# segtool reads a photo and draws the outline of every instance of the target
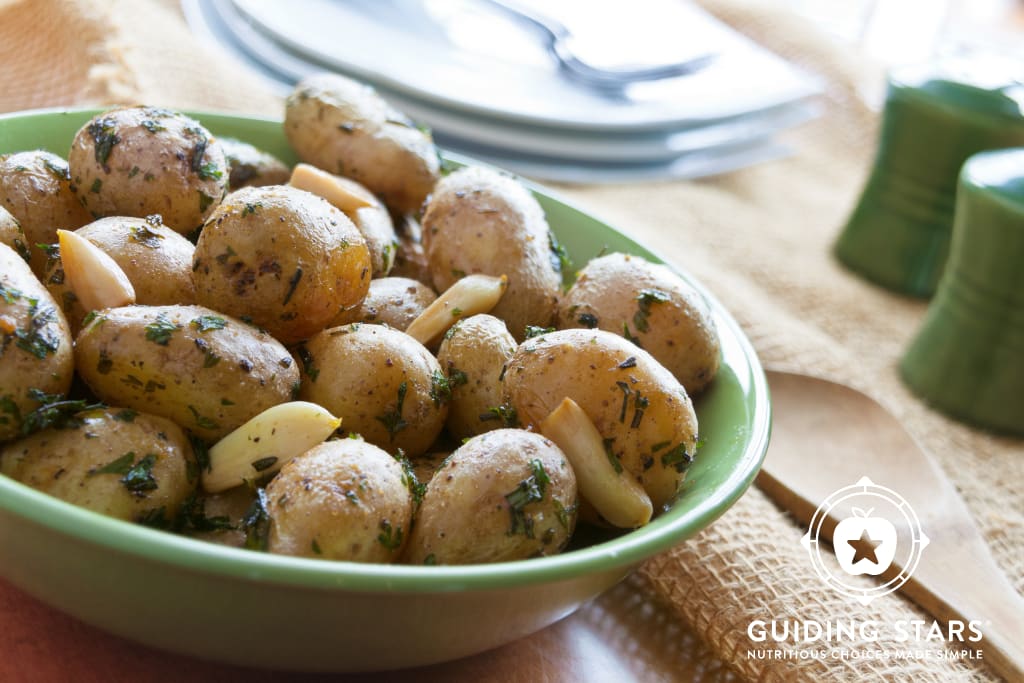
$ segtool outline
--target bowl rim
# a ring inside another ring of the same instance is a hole
[[[0,475],[0,509],[68,537],[95,544],[108,550],[192,572],[240,580],[310,589],[339,589],[347,592],[430,593],[495,590],[569,580],[586,572],[624,570],[682,541],[687,529],[701,530],[720,516],[742,496],[753,481],[766,455],[771,429],[771,410],[767,378],[754,348],[733,316],[706,287],[680,266],[662,261],[636,237],[540,184],[517,176],[529,189],[622,235],[653,261],[665,264],[690,284],[706,299],[720,329],[725,328],[737,345],[747,365],[749,389],[754,405],[746,446],[725,481],[687,513],[675,519],[657,518],[645,527],[590,546],[547,557],[488,564],[425,566],[367,563],[286,556],[235,548],[137,525],[76,506]],[[90,117],[110,109],[93,107],[73,108],[58,107],[0,114],[0,123],[43,115]],[[180,110],[183,114],[199,119],[241,120],[281,125],[281,119],[222,111]],[[472,158],[442,151],[442,158],[488,166]]]

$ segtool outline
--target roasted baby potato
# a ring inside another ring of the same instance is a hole
[[[59,426],[45,429],[19,441],[8,444],[0,451],[0,471],[11,478],[68,502],[117,518],[165,528],[173,525],[183,502],[194,489],[198,470],[189,441],[178,426],[164,418],[119,408],[97,408],[75,414]]]
[[[151,305],[195,304],[195,293],[191,271],[194,247],[186,238],[163,225],[159,216],[151,216],[146,218],[120,217],[103,218],[80,228],[76,233],[98,247],[119,265],[133,286],[138,304]],[[72,330],[77,334],[84,316],[89,312],[80,303],[66,280],[64,267],[58,249],[44,267],[43,281],[56,300],[61,303]]]
[[[39,406],[45,395],[63,396],[69,389],[74,373],[73,354],[69,327],[57,304],[36,278],[24,260],[10,247],[0,244],[0,442],[20,435],[24,417]]]
[[[418,211],[439,177],[440,162],[430,134],[418,128],[403,114],[393,109],[370,87],[337,74],[317,74],[301,80],[287,99],[284,128],[290,143],[302,160],[322,169],[360,182],[381,198],[388,207],[401,213]]]
[[[41,276],[47,257],[46,251],[36,248],[38,244],[48,245],[56,242],[56,229],[74,230],[92,220],[90,213],[83,207],[75,193],[67,163],[60,157],[47,151],[35,150],[0,156],[0,203],[20,224],[25,236],[33,272]]]
[[[696,453],[698,423],[690,399],[683,385],[649,354],[616,334],[600,330],[573,329],[549,333],[524,341],[507,364],[503,384],[504,407],[524,426],[537,429],[567,396],[582,408],[607,445],[609,456],[641,483],[657,511],[673,500]]]
[[[451,401],[446,425],[452,436],[461,439],[501,427],[503,423],[498,410],[502,403],[502,377],[506,363],[514,354],[517,344],[502,321],[490,315],[480,314],[461,320],[449,330],[441,344],[437,359],[447,376],[451,392]]]
[[[398,237],[398,244],[393,267],[390,273],[391,277],[403,277],[415,280],[432,287],[432,281],[425,251],[422,242],[422,230],[419,222],[411,215],[407,215],[395,220],[396,233]]]
[[[287,183],[291,171],[282,161],[250,144],[234,138],[220,137],[219,141],[225,154],[229,173],[229,189],[233,191],[248,186],[256,186],[279,185]]]
[[[165,225],[182,234],[188,234],[203,223],[227,192],[228,170],[226,158],[218,141],[198,122],[179,113],[152,107],[120,107],[96,116],[79,130],[74,139],[69,156],[71,175],[79,198],[95,217],[161,215]]]
[[[413,501],[403,467],[385,451],[360,439],[341,439],[324,443],[289,462],[266,488],[266,510],[270,523],[267,549],[272,552],[307,557],[364,562],[393,562],[399,557],[407,540],[412,519]]]
[[[358,308],[345,311],[333,321],[332,326],[344,325],[354,322],[361,322],[381,324],[403,331],[438,297],[427,285],[407,278],[387,277],[372,280],[366,297]]]
[[[106,402],[166,417],[208,441],[219,439],[267,408],[289,400],[298,387],[299,373],[288,350],[266,333],[236,319],[200,306],[132,306],[102,310],[85,323],[75,343],[75,360],[78,373],[100,399]]]
[[[465,167],[442,179],[435,188],[423,218],[423,239],[434,288],[442,292],[461,278],[476,273],[508,277],[508,290],[491,314],[504,320],[515,338],[522,341],[527,325],[546,327],[551,323],[561,282],[561,266],[552,236],[540,206],[526,188],[512,178],[486,168]]]
[[[293,171],[289,184],[322,197],[339,209],[354,223],[366,241],[370,253],[373,279],[387,276],[393,266],[398,245],[398,239],[388,210],[369,190],[354,180],[329,173],[309,164],[298,164]]]
[[[574,473],[563,453],[549,440],[537,434],[517,429],[501,429],[475,437],[455,451],[430,480],[418,511],[406,554],[407,562],[414,564],[473,564],[516,560],[558,553],[564,548],[575,528],[577,491]]]
[[[691,395],[704,389],[717,372],[720,360],[719,342],[708,304],[696,290],[668,268],[632,255],[613,253],[592,260],[581,270],[575,283],[561,299],[558,309],[558,326],[562,328],[581,327],[601,329],[623,335],[647,351],[675,375]]]
[[[210,217],[204,226],[196,247],[192,268],[198,302],[236,316],[246,316],[284,343],[289,344],[305,339],[325,328],[342,309],[358,306],[366,295],[370,280],[370,258],[363,236],[342,212],[320,197],[288,186],[244,188],[231,194]]]
[[[401,449],[411,459],[427,451],[440,433],[448,413],[448,383],[436,359],[420,344],[402,332],[378,325],[356,323],[351,325],[330,328],[316,335],[297,349],[302,368],[301,399],[321,405],[342,420],[342,429],[360,435],[371,443],[392,452]]]

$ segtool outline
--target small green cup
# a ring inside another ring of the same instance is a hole
[[[836,245],[836,255],[848,268],[887,288],[914,296],[931,297],[947,260],[954,215],[954,202],[958,173],[968,157],[980,151],[1024,145],[1024,73],[1019,64],[990,59],[955,59],[891,72],[877,155],[872,171],[858,203]]]
[[[996,431],[1024,435],[1024,148],[978,153],[966,163],[960,176],[955,223],[949,261],[922,327],[902,359],[901,370],[905,384],[934,407],[957,418]]]

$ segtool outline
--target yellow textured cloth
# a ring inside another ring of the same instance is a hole
[[[797,155],[714,179],[615,186],[567,187],[561,191],[691,272],[712,289],[740,321],[767,366],[802,371],[846,382],[869,392],[889,408],[934,455],[962,493],[998,561],[1019,590],[1024,588],[1024,447],[1020,440],[996,438],[944,419],[913,398],[897,379],[896,361],[920,322],[926,305],[874,288],[841,269],[830,255],[830,247],[859,192],[873,152],[877,117],[861,99],[864,88],[879,88],[881,74],[785,12],[745,0],[703,0],[708,10],[769,48],[827,79],[826,115],[788,137]],[[0,0],[0,111],[90,103],[140,102],[184,108],[280,115],[281,101],[267,93],[260,81],[191,35],[174,3],[155,0]],[[792,618],[821,621],[853,617],[881,622],[929,617],[897,594],[878,599],[863,608],[823,589],[798,541],[803,530],[754,488],[713,527],[642,567],[649,586],[669,601],[717,654],[747,679],[772,681],[871,680],[913,681],[990,680],[993,676],[982,664],[938,661],[911,663],[747,659],[747,625],[751,619]]]

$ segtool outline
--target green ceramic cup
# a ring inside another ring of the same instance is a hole
[[[922,327],[901,361],[902,375],[909,387],[933,406],[957,418],[997,431],[1024,435],[1024,148],[979,153],[966,163],[960,176],[955,223],[949,262]]]
[[[891,73],[877,154],[872,171],[858,203],[836,245],[836,255],[848,268],[887,288],[914,296],[931,297],[947,260],[954,215],[954,201],[958,174],[967,157],[980,151],[1024,145],[1024,75],[1019,65],[990,60],[967,61],[960,59],[902,69]]]

